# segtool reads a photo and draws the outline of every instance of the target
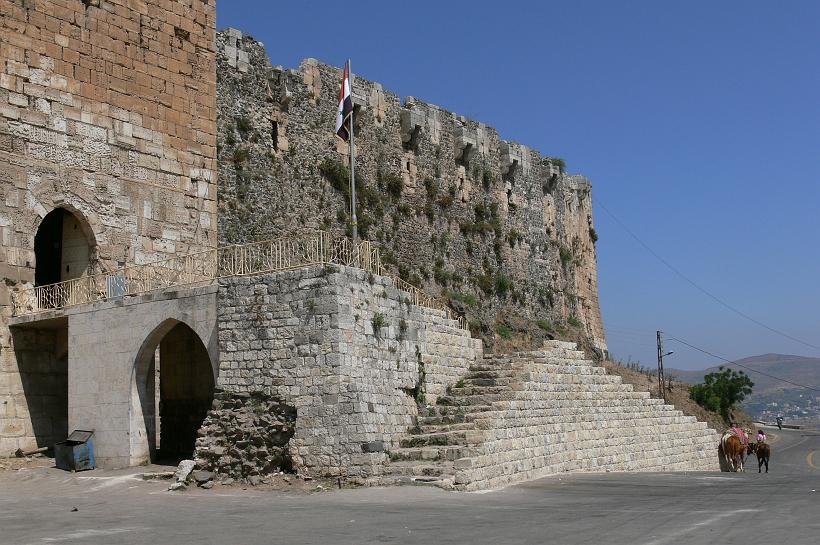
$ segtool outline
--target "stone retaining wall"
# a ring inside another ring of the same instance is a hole
[[[472,363],[482,357],[482,345],[440,312],[411,305],[407,294],[395,288],[390,279],[347,267],[326,266],[270,274],[221,280],[218,299],[218,324],[220,348],[219,387],[230,392],[260,392],[283,400],[297,409],[296,431],[289,445],[295,470],[308,475],[338,476],[355,481],[381,474],[387,458],[385,451],[395,446],[413,423],[419,400],[432,401],[465,374]]]

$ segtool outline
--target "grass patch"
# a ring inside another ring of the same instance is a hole
[[[478,301],[476,297],[471,294],[467,294],[459,292],[450,292],[450,298],[471,307],[475,307],[478,305]]]
[[[448,194],[447,195],[443,195],[438,201],[438,205],[442,208],[446,209],[452,205],[454,200],[453,196],[452,196]]]
[[[476,278],[476,283],[482,291],[491,296],[494,292],[494,276],[488,273],[484,273]]]
[[[320,172],[328,181],[333,188],[349,196],[350,190],[349,184],[350,176],[350,172],[348,168],[340,162],[326,157],[320,164],[318,168]]]
[[[523,241],[523,235],[515,229],[511,229],[507,236],[508,243],[512,249],[519,243]]]
[[[385,319],[384,315],[380,313],[376,313],[373,317],[371,321],[372,326],[374,331],[374,334],[378,335],[379,331],[387,325],[386,319]]]
[[[399,199],[401,196],[403,188],[402,178],[392,173],[388,173],[378,172],[378,178],[379,186],[384,188],[385,191],[394,199]]]
[[[563,158],[556,157],[546,157],[545,160],[558,168],[560,173],[566,173],[566,164]]]
[[[236,127],[241,133],[246,134],[252,130],[252,126],[251,121],[245,117],[241,117],[236,119]]]
[[[436,182],[431,178],[427,178],[423,181],[425,188],[428,200],[433,201],[435,200],[438,192],[438,188]]]
[[[238,148],[234,150],[232,159],[235,167],[241,169],[243,164],[249,159],[249,150],[246,148]]]
[[[492,173],[485,169],[482,176],[482,183],[485,191],[489,191],[492,186],[495,182],[495,177]]]
[[[495,327],[495,331],[501,338],[508,339],[512,338],[512,332],[511,328],[507,325],[503,323],[498,323]]]
[[[573,253],[571,249],[567,246],[561,245],[559,248],[559,256],[562,266],[566,267],[573,259]]]
[[[508,291],[512,288],[512,281],[506,275],[502,273],[498,273],[495,278],[494,283],[494,288],[496,293],[502,296],[506,295]]]

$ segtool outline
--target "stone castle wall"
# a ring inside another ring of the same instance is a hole
[[[333,475],[355,480],[378,476],[387,460],[386,451],[397,446],[418,413],[417,402],[432,402],[465,373],[471,364],[482,357],[482,343],[438,311],[412,306],[407,293],[397,290],[390,279],[350,268],[331,266],[250,277],[222,279],[217,300],[220,362],[218,387],[228,392],[268,395],[296,408],[296,430],[289,447],[295,470],[311,475]],[[201,451],[197,454],[205,459],[208,454]]]
[[[378,84],[355,76],[354,87],[359,228],[363,236],[380,244],[389,272],[451,300],[464,309],[474,328],[490,349],[503,341],[497,331],[509,326],[514,340],[537,346],[545,336],[559,334],[568,322],[600,349],[606,348],[598,301],[595,243],[590,184],[584,177],[565,175],[559,162],[518,143],[502,140],[495,129],[411,97],[403,100]],[[217,34],[219,167],[219,237],[226,242],[247,241],[306,226],[344,232],[350,227],[346,191],[349,148],[333,132],[341,70],[308,58],[297,70],[271,66],[263,45],[233,29]]]
[[[123,264],[137,264],[216,245],[215,3],[209,0],[90,1],[74,0],[0,0],[0,452],[36,443],[13,342],[6,324],[11,312],[9,290],[33,284],[36,265],[33,240],[43,218],[55,208],[67,209],[80,219],[89,247],[90,262],[83,274],[106,271]]]

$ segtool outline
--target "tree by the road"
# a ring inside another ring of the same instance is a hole
[[[720,413],[724,419],[730,419],[730,412],[751,393],[754,384],[744,372],[721,367],[718,372],[707,374],[704,378],[704,383],[690,386],[690,398],[703,407],[709,410]]]

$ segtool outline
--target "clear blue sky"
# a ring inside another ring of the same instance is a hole
[[[565,159],[569,170],[591,178],[594,198],[613,213],[650,247],[697,283],[740,310],[773,327],[820,347],[820,31],[820,2],[739,0],[715,2],[602,1],[531,2],[286,2],[263,0],[218,0],[218,28],[237,27],[265,43],[272,63],[296,68],[307,56],[340,66],[350,56],[356,72],[403,96],[412,95],[496,127],[502,136]],[[676,276],[641,247],[596,203],[601,304],[610,347],[615,356],[655,365],[654,330],[661,329],[732,359],[769,352],[820,356],[820,351],[782,338],[731,313]],[[701,368],[715,364],[714,360],[670,341],[668,367]]]

